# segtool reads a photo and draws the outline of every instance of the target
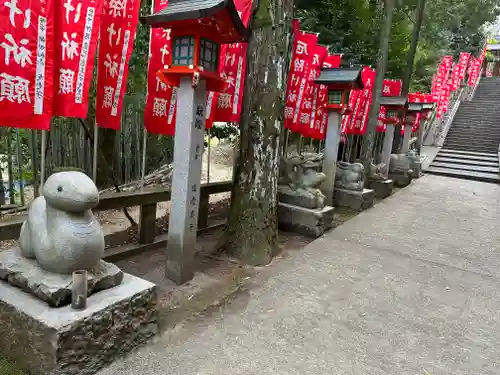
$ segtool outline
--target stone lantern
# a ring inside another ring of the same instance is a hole
[[[340,140],[340,131],[341,115],[346,114],[353,110],[348,107],[350,91],[354,89],[363,89],[363,84],[361,78],[361,74],[362,68],[325,68],[321,70],[320,76],[316,79],[316,83],[327,86],[328,88],[328,102],[327,106],[328,114],[328,125],[326,129],[323,169],[326,179],[322,187],[322,191],[326,198],[326,205],[333,205],[333,199],[335,184],[335,178],[337,166],[338,149]]]
[[[196,240],[202,164],[202,154],[204,146],[205,115],[207,91],[219,92],[225,90],[227,83],[218,73],[220,45],[245,41],[250,33],[244,25],[239,15],[233,0],[171,0],[166,8],[159,12],[142,18],[143,22],[153,28],[163,28],[170,29],[172,41],[172,54],[171,65],[167,65],[157,73],[161,81],[169,85],[178,87],[174,158],[174,168],[171,195],[171,206],[168,235],[166,276],[178,284],[183,284],[193,278],[193,259]]]
[[[410,140],[412,127],[419,113],[423,113],[423,109],[424,103],[409,103],[406,113],[406,117],[404,125],[404,130],[403,143],[401,151],[403,154],[409,151]]]
[[[380,100],[380,105],[386,107],[386,118],[384,122],[391,126],[387,126],[386,133],[384,139],[382,158],[383,163],[388,166],[390,165],[390,161],[392,149],[395,127],[402,122],[406,114],[406,110],[408,106],[408,101],[407,97],[397,96],[382,96]]]

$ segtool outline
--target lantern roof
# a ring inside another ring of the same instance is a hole
[[[408,106],[408,112],[422,112],[424,108],[424,103],[409,103]]]
[[[243,23],[235,5],[234,0],[170,0],[166,8],[156,13],[146,16],[140,18],[142,22],[154,28],[170,28],[173,36],[179,36],[192,34],[201,32],[202,36],[207,37],[216,42],[221,43],[232,43],[247,40],[249,35],[249,30]]]
[[[407,97],[399,96],[382,96],[380,99],[380,105],[385,107],[389,107],[396,108],[394,107],[401,108],[401,109],[407,107],[408,103],[408,101]]]
[[[319,84],[323,84],[329,86],[333,86],[337,85],[342,86],[348,85],[352,88],[357,89],[363,88],[363,84],[361,79],[361,75],[362,67],[352,67],[350,68],[325,68],[321,69],[320,75],[315,82]]]

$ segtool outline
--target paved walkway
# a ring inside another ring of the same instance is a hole
[[[101,373],[101,375],[282,375],[428,375],[498,375],[500,371],[500,186],[432,176],[427,176],[390,198],[264,271],[254,288],[218,313],[188,324],[160,338],[159,342],[145,348]]]

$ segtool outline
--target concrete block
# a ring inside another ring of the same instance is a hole
[[[336,188],[334,192],[334,206],[345,207],[358,211],[362,211],[368,208],[373,206],[375,195],[375,191],[372,189],[363,189],[363,191],[357,191],[341,189]]]
[[[401,188],[408,186],[412,182],[413,176],[412,178],[413,172],[411,169],[407,172],[397,172],[389,173],[389,178],[393,180],[394,181],[394,185]]]
[[[413,179],[417,179],[421,177],[423,168],[422,167],[422,163],[423,162],[419,161],[411,164],[411,171],[412,171],[411,175]]]
[[[383,199],[388,197],[392,195],[393,187],[394,183],[393,180],[388,179],[386,180],[378,180],[370,181],[368,186],[375,191],[375,197],[378,198]]]
[[[8,250],[0,251],[0,279],[27,292],[44,301],[53,307],[59,307],[71,304],[72,286],[72,275],[57,274],[46,271],[40,267],[36,260],[26,258],[21,255],[19,247]],[[123,272],[115,265],[101,260],[95,268],[88,272],[88,296],[100,291],[114,287],[120,284],[123,278]]]
[[[77,311],[68,306],[57,308],[50,307],[43,301],[5,282],[0,281],[0,354],[16,362],[19,367],[34,375],[90,375],[95,373],[118,357],[144,343],[158,332],[156,305],[156,288],[154,284],[124,273],[123,282],[118,286],[95,294],[89,297],[86,310]]]
[[[280,202],[278,208],[278,224],[280,229],[316,238],[324,234],[325,232],[333,227],[334,219],[334,207],[326,206],[321,209],[313,209],[301,207]]]

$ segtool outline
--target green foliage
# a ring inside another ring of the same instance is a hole
[[[462,51],[476,53],[483,47],[486,38],[483,26],[487,23],[494,21],[499,14],[499,0],[427,0],[423,25],[416,57],[412,85],[413,90],[429,90],[432,75],[435,71],[438,61],[443,55],[450,54],[456,57]],[[297,13],[305,30],[320,33],[320,43],[328,45],[331,52],[344,53],[344,61],[349,64],[375,65],[378,51],[380,26],[382,22],[383,1],[377,0],[297,0]],[[399,0],[394,16],[390,46],[387,77],[402,78],[406,62],[406,54],[408,50],[413,27],[417,0]]]

